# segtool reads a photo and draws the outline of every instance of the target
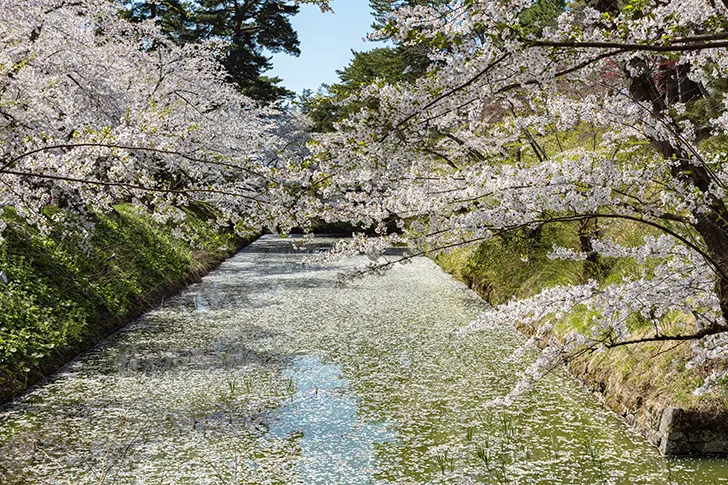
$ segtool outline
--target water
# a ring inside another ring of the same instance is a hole
[[[0,413],[0,483],[5,484],[398,484],[593,484],[728,483],[728,459],[668,460],[606,410],[593,396],[565,374],[552,374],[534,391],[509,408],[487,408],[483,404],[508,392],[535,352],[513,356],[525,339],[510,328],[461,337],[455,331],[489,308],[474,294],[424,258],[394,269],[385,276],[360,279],[341,286],[336,283],[341,272],[367,263],[363,257],[323,267],[302,266],[303,252],[291,250],[290,241],[267,237],[250,246],[184,293],[129,326]]]
[[[284,375],[290,378],[297,391],[289,402],[271,414],[269,437],[297,436],[301,459],[296,462],[298,480],[307,484],[345,483],[355,485],[375,483],[376,461],[376,445],[394,440],[395,436],[384,424],[358,419],[358,401],[350,392],[347,381],[341,377],[342,366],[324,363],[317,356],[304,356],[293,359],[291,366],[284,371]]]

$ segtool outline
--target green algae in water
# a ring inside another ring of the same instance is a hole
[[[455,331],[489,308],[473,293],[423,258],[393,269],[386,276],[366,278],[338,286],[339,272],[366,264],[362,257],[323,267],[301,266],[303,253],[291,249],[289,241],[265,237],[231,259],[213,273],[73,363],[55,377],[0,412],[0,483],[15,484],[404,484],[447,483],[591,484],[728,483],[728,460],[666,460],[567,375],[553,374],[511,408],[488,408],[483,404],[508,392],[536,352],[515,353],[525,340],[509,327],[462,337]]]

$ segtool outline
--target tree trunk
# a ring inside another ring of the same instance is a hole
[[[709,209],[708,213],[693,211],[696,222],[692,225],[701,236],[717,275],[716,290],[724,319],[728,322],[728,211],[723,200],[708,194],[707,199]],[[708,193],[712,184],[711,175],[706,167],[692,157],[691,153],[683,147],[675,146],[668,141],[652,138],[651,143],[666,160],[677,160],[678,162],[672,169],[672,176],[695,187],[703,193]],[[631,77],[629,69],[622,69],[631,95],[638,101],[652,105],[652,113],[654,117],[672,125],[677,132],[677,124],[668,117],[666,99],[661,96],[644,61],[634,60],[632,62],[640,63],[641,75]]]
[[[701,236],[708,256],[717,276],[715,289],[720,302],[720,306],[723,317],[728,323],[728,214],[725,203],[717,197],[708,195],[709,212],[705,213],[695,211],[693,215],[697,222],[692,225]],[[635,57],[629,61],[631,69],[624,65],[619,65],[631,96],[637,101],[645,103],[650,107],[654,117],[659,118],[677,128],[677,123],[667,117],[668,100],[660,93],[648,65],[645,61]],[[651,143],[666,160],[676,160],[680,162],[672,168],[673,176],[694,186],[704,193],[708,192],[711,185],[711,177],[706,167],[693,160],[691,154],[684,147],[676,147],[668,141],[651,139]],[[601,12],[616,15],[620,13],[618,0],[586,0],[588,4]],[[686,80],[690,69],[690,65],[684,64],[677,69],[676,81]],[[684,99],[692,99],[700,94],[700,87],[686,86]],[[728,9],[728,0],[721,1]]]
[[[579,231],[579,238],[582,252],[586,254],[586,259],[584,263],[584,276],[588,279],[600,280],[606,273],[606,269],[603,261],[600,255],[594,250],[591,242],[593,238],[599,238],[599,233],[598,222],[596,218],[587,218],[582,221]]]

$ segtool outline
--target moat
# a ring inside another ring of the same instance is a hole
[[[538,350],[518,351],[525,339],[510,328],[462,336],[456,331],[489,308],[478,296],[423,257],[395,267],[385,275],[340,282],[341,273],[366,264],[364,256],[321,266],[303,265],[303,258],[323,249],[332,240],[320,239],[306,250],[292,249],[291,241],[267,236],[252,244],[196,284],[69,364],[61,372],[0,411],[0,484],[343,484],[595,484],[699,484],[728,483],[727,459],[667,459],[602,405],[597,398],[564,372],[551,373],[531,392],[507,408],[485,404],[510,391]]]

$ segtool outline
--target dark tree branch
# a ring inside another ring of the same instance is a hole
[[[728,331],[728,327],[712,326],[694,333],[686,335],[656,335],[651,337],[637,338],[618,342],[604,343],[604,346],[609,349],[617,347],[640,343],[674,341],[684,341],[697,340],[707,336],[725,332]]]
[[[119,182],[105,181],[90,179],[84,179],[62,176],[58,175],[6,170],[5,174],[35,178],[70,182],[75,183],[111,187],[117,187],[150,192],[179,194],[180,195],[186,195],[190,193],[207,193],[232,196],[254,201],[260,203],[266,203],[262,200],[243,193],[212,189],[194,188],[170,189],[150,187],[126,182]]]
[[[272,182],[269,178],[250,169],[234,164],[194,157],[178,151],[152,148],[148,147],[133,146],[117,144],[95,143],[79,143],[51,145],[31,150],[12,158],[0,167],[0,173],[11,173],[6,170],[24,158],[41,152],[58,149],[69,149],[89,147],[97,147],[104,148],[146,152],[178,156],[187,160],[211,165],[220,166],[237,169]]]
[[[643,44],[612,42],[584,42],[562,41],[551,41],[536,40],[525,42],[526,46],[533,47],[577,48],[602,48],[618,49],[626,51],[672,52],[701,50],[728,47],[728,41],[709,42],[705,42],[683,45],[673,45],[675,44],[661,45]]]

